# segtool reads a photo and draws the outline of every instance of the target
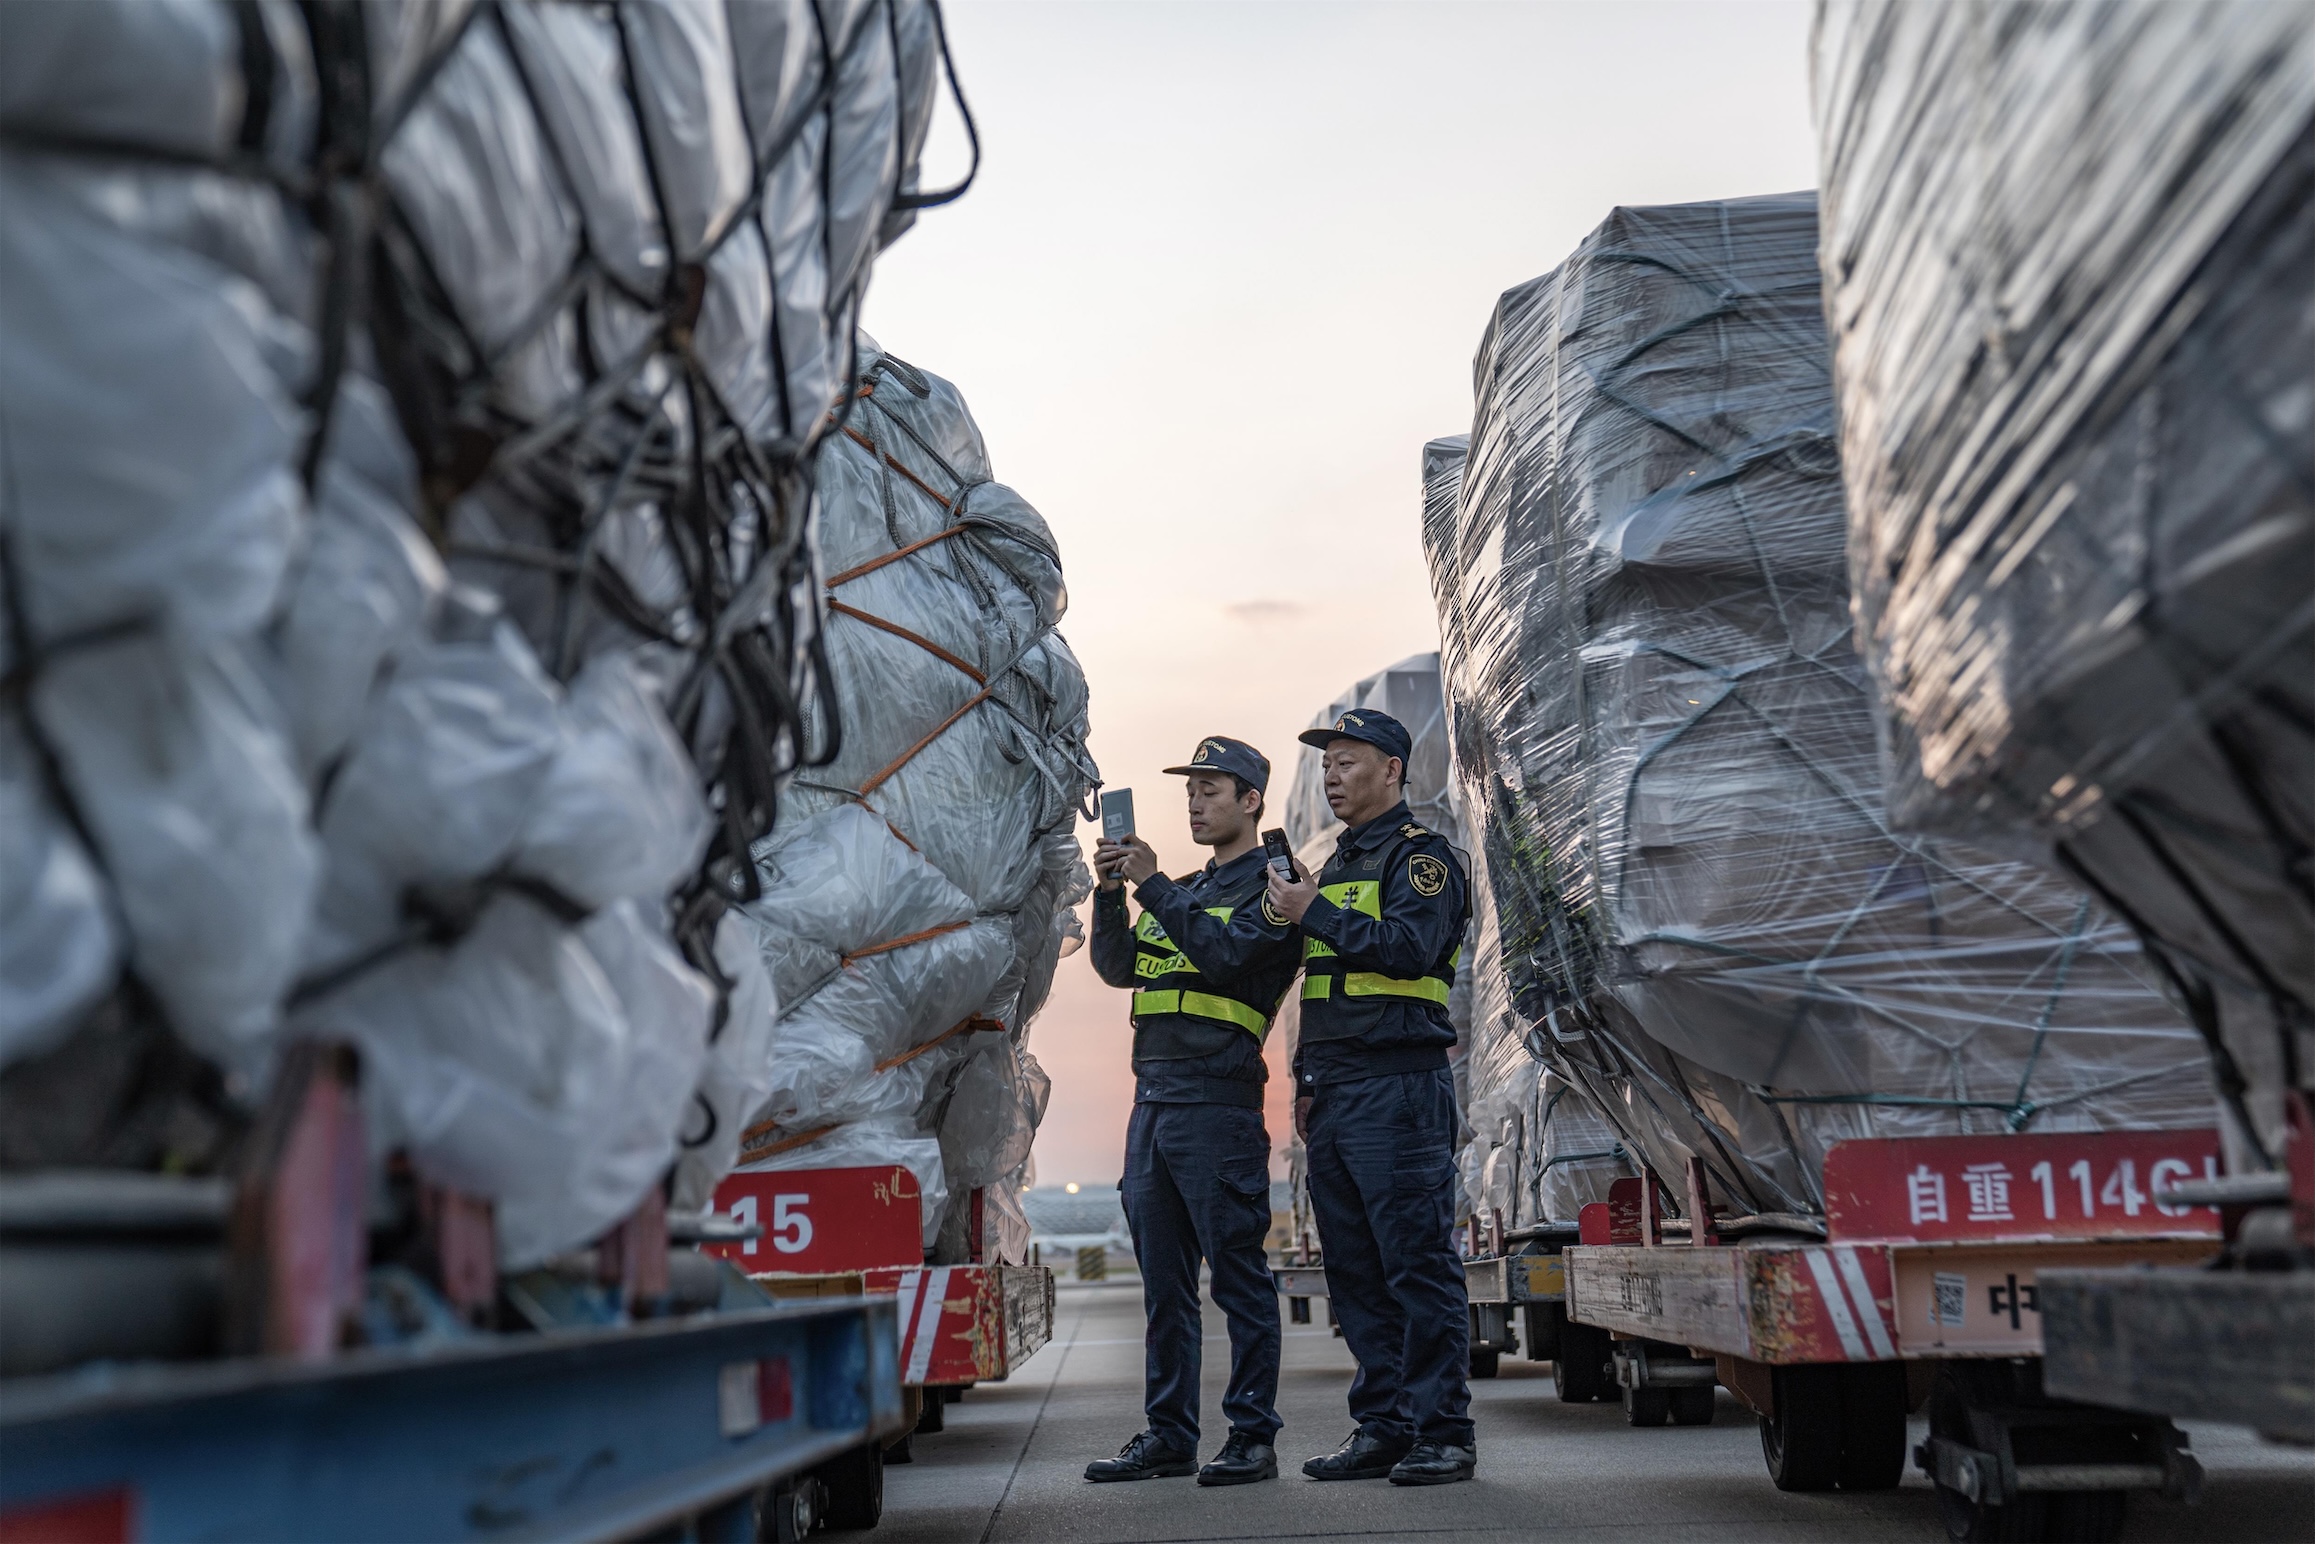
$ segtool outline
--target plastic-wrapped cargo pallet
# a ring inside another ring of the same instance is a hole
[[[1505,294],[1477,356],[1474,430],[1460,500],[1434,509],[1427,527],[1460,775],[1483,830],[1511,1004],[1553,1066],[1586,1089],[1660,1174],[1702,1158],[1715,1193],[1737,1212],[1822,1213],[1818,1176],[1826,1147],[1845,1136],[2198,1124],[2211,1118],[2208,1082],[2193,1031],[2169,1008],[2130,932],[2052,875],[1972,849],[1888,830],[1866,678],[1850,644],[1841,489],[1815,259],[1815,199],[1802,194],[1614,212],[1557,271]]]
[[[2315,838],[2315,259],[2315,11],[2303,4],[2049,5],[2014,12],[1838,2],[1820,9],[1813,66],[1825,204],[1822,250],[1851,507],[1850,550],[1861,640],[1886,700],[1890,811],[1900,828],[1956,834],[2054,863],[2135,923],[2213,1044],[2234,1168],[2265,1167],[2285,1143],[2284,1089],[2315,1090],[2315,901],[2306,860]]]
[[[720,1031],[769,990],[741,929],[718,918],[801,739],[812,680],[808,452],[841,392],[855,309],[875,247],[905,226],[940,54],[928,5],[234,5],[174,2],[8,8],[0,18],[0,301],[6,674],[26,686],[1,724],[0,1037],[9,1113],[66,1103],[9,1162],[191,1163],[185,1116],[255,1098],[288,1030],[359,1045],[374,1146],[404,1148],[430,1178],[497,1201],[502,1259],[517,1268],[586,1241],[631,1208],[673,1161],[683,1117],[730,1079]],[[222,1100],[172,1059],[180,1042],[226,1074]]]
[[[1466,1206],[1481,1217],[1498,1214],[1506,1227],[1575,1220],[1583,1204],[1606,1200],[1611,1180],[1634,1171],[1617,1136],[1585,1091],[1551,1068],[1536,1036],[1538,1026],[1514,1009],[1504,967],[1502,931],[1483,841],[1472,839],[1464,847],[1473,871],[1473,921],[1466,968],[1457,976],[1457,998],[1466,1004],[1460,1066],[1472,1139],[1462,1156]],[[1426,529],[1441,519],[1452,522],[1467,459],[1468,437],[1459,435],[1429,442],[1423,454]],[[1464,806],[1462,781],[1450,758],[1448,798],[1458,811],[1458,833],[1477,838]],[[1442,696],[1439,733],[1449,748]],[[1434,655],[1432,689],[1439,690]]]
[[[757,848],[763,895],[744,908],[777,991],[781,1016],[770,1026],[760,1099],[741,1154],[749,1171],[902,1162],[920,1181],[928,1249],[941,1264],[960,1261],[977,1220],[984,1258],[1025,1261],[1029,1230],[1018,1200],[1049,1085],[1025,1038],[1062,954],[1081,936],[1074,908],[1091,891],[1074,828],[1098,775],[1086,751],[1087,699],[1082,671],[1055,627],[1067,605],[1058,550],[1043,517],[994,477],[981,435],[954,386],[863,341],[857,411],[820,455],[820,542],[830,599],[829,664],[840,691],[841,751],[831,764],[797,776],[778,827]],[[976,1220],[964,1208],[976,1189],[988,1209]]]

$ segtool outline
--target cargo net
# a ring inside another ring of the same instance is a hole
[[[2041,8],[2006,26],[1978,14],[1830,5],[1815,39],[1830,287],[1861,635],[1886,697],[1891,807],[1900,825],[2004,846],[2062,868],[2134,924],[2209,1041],[2238,1166],[2265,1167],[2285,1145],[2284,1090],[2315,1091],[2315,444],[2307,406],[2315,394],[2315,25],[2305,7]],[[1917,193],[1968,181],[1967,199]]]
[[[1074,909],[1090,891],[1074,828],[1099,775],[1087,752],[1087,696],[1082,672],[1056,627],[1067,605],[1057,545],[1044,519],[1013,490],[995,481],[981,436],[955,387],[864,342],[856,409],[820,457],[820,548],[828,575],[828,660],[846,712],[843,746],[827,765],[797,776],[780,827],[756,846],[761,896],[739,908],[777,994],[778,1017],[747,1026],[715,1103],[733,1152],[749,1170],[903,1163],[918,1177],[931,1259],[962,1261],[972,1239],[1019,1262],[1028,1242],[1018,1198],[1050,1086],[1026,1043],[1061,954],[1082,942]]]
[[[2165,1001],[2131,933],[2053,875],[1955,844],[1892,832],[1885,819],[1868,684],[1849,642],[1842,499],[1816,272],[1812,195],[1616,211],[1557,272],[1505,294],[1480,350],[1475,427],[1459,478],[1453,441],[1430,446],[1426,539],[1440,611],[1457,765],[1482,845],[1508,1007],[1474,1026],[1473,1092],[1512,1086],[1524,1058],[1542,1062],[1616,1122],[1624,1150],[1666,1176],[1701,1157],[1717,1196],[1736,1213],[1820,1215],[1822,1155],[1842,1137],[2203,1123],[2210,1088],[2192,1031]]]
[[[289,1034],[358,1044],[374,1143],[406,1149],[428,1177],[498,1202],[502,1255],[518,1267],[593,1237],[712,1125],[698,1087],[711,1042],[769,988],[726,906],[756,892],[747,848],[771,829],[781,779],[838,747],[809,548],[810,455],[844,404],[856,310],[875,252],[938,195],[915,190],[944,45],[930,0],[833,6],[100,4],[9,9],[0,19],[0,189],[12,213],[0,243],[6,708],[0,715],[1,897],[0,1026],[11,1161],[212,1167]]]

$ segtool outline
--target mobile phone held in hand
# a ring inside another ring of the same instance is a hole
[[[1266,861],[1270,867],[1291,883],[1298,877],[1290,847],[1285,832],[1277,827],[1261,833]]]
[[[1121,842],[1135,834],[1134,814],[1131,788],[1104,791],[1100,796],[1100,807],[1103,839],[1113,843]]]

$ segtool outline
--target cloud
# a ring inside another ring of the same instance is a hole
[[[1242,601],[1226,603],[1220,608],[1231,620],[1253,625],[1262,625],[1292,621],[1306,615],[1310,608],[1303,602],[1273,598],[1255,598]]]

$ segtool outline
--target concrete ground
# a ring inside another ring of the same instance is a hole
[[[995,1541],[1133,1541],[1138,1544],[1249,1539],[1555,1540],[1943,1540],[1931,1492],[1918,1473],[1890,1493],[1791,1495],[1774,1490],[1761,1463],[1755,1420],[1723,1392],[1713,1426],[1633,1430],[1609,1404],[1562,1405],[1541,1365],[1506,1358],[1499,1379],[1473,1384],[1480,1459],[1473,1483],[1405,1490],[1382,1481],[1316,1484],[1298,1474],[1303,1458],[1332,1448],[1351,1430],[1343,1402],[1352,1360],[1324,1326],[1288,1326],[1281,1390],[1280,1480],[1211,1490],[1186,1479],[1092,1486],[1081,1478],[1086,1462],[1111,1454],[1141,1426],[1142,1323],[1137,1283],[1061,1287],[1054,1340],[1006,1383],[978,1386],[948,1410],[946,1431],[914,1439],[915,1463],[889,1469],[880,1544],[991,1544]],[[2315,1455],[2268,1445],[2236,1427],[2192,1426],[2192,1443],[2210,1475],[2203,1504],[2193,1508],[2136,1496],[2126,1537],[2135,1540],[2315,1540]],[[1217,1415],[1228,1350],[1222,1322],[1209,1304],[1204,1374],[1205,1457],[1227,1432]]]

